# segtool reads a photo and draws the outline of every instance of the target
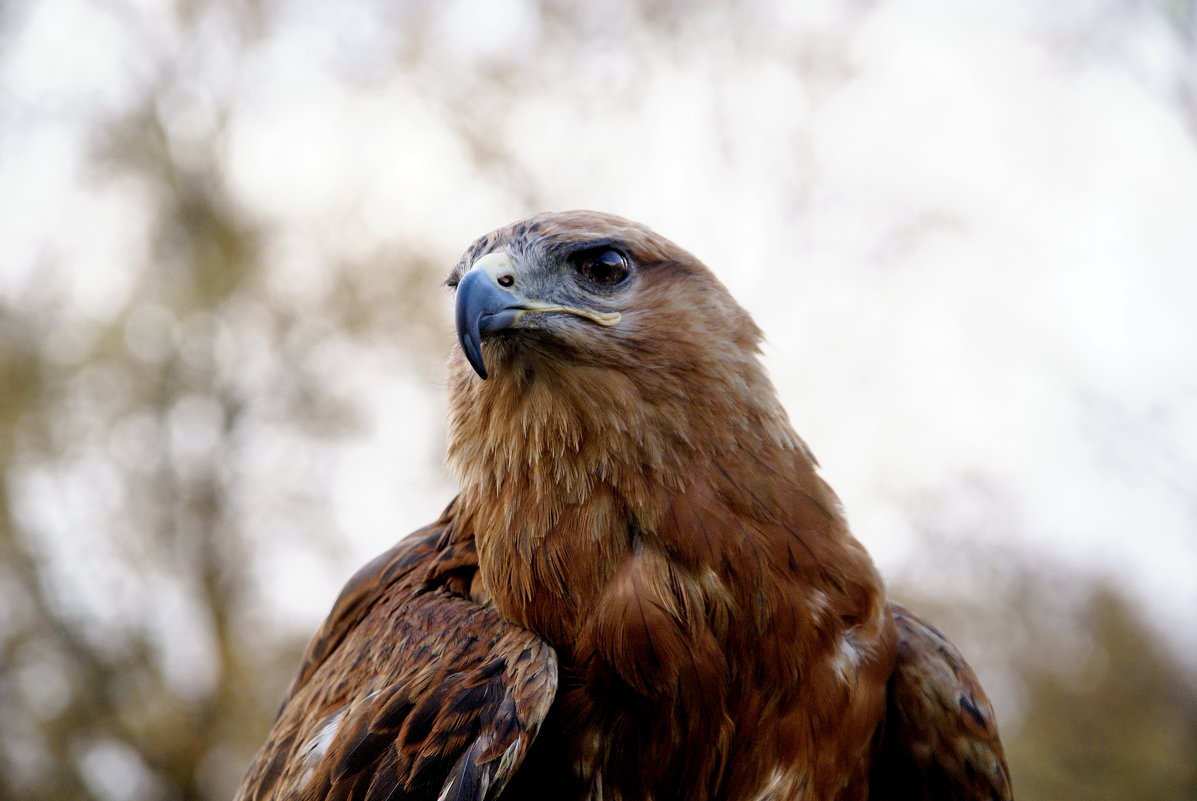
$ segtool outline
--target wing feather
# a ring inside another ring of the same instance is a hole
[[[955,646],[939,631],[898,604],[890,603],[898,634],[898,662],[889,681],[886,717],[872,776],[870,799],[886,801],[1011,801],[1010,775],[998,734],[994,712],[975,675]]]
[[[448,545],[444,520],[440,524],[417,532],[361,569],[345,587],[328,618],[311,641],[271,733],[237,794],[244,801],[291,799],[363,801],[449,798],[459,801],[486,801],[495,797],[519,765],[553,702],[557,681],[556,653],[534,634],[503,621],[493,609],[450,590],[441,558],[449,558],[454,578],[469,567],[462,548]]]

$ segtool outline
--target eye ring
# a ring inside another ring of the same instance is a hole
[[[625,281],[631,271],[629,260],[623,253],[613,248],[604,246],[585,250],[573,255],[571,258],[575,271],[590,282],[601,287],[613,287]]]

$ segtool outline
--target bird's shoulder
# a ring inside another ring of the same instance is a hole
[[[307,649],[299,672],[287,694],[267,742],[257,756],[239,792],[238,799],[416,798],[491,799],[497,794],[521,762],[555,697],[558,664],[553,649],[532,633],[505,622],[490,605],[469,596],[471,575],[476,569],[472,540],[455,538],[450,515],[413,534],[363,567],[350,579]]]
[[[1007,801],[1012,798],[1008,768],[997,730],[995,713],[974,672],[957,649],[939,630],[901,605],[890,602],[898,636],[897,662],[888,684],[887,712],[874,765],[870,798],[891,801]]]

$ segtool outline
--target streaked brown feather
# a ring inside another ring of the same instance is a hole
[[[962,800],[1007,801],[1013,798],[1009,774],[998,733],[995,714],[973,671],[953,644],[934,627],[896,603],[890,603],[898,632],[898,660],[889,681],[887,711],[874,773],[871,798],[883,801],[947,801]]]
[[[355,575],[312,644],[278,720],[242,789],[244,799],[494,798],[541,799],[744,801],[861,801],[866,798],[973,799],[1009,797],[976,792],[1006,775],[988,704],[963,660],[934,630],[885,600],[883,583],[800,437],[795,434],[757,357],[760,331],[711,273],[691,255],[636,223],[591,211],[532,217],[483,237],[465,255],[447,282],[454,287],[478,258],[500,249],[551,293],[577,287],[562,254],[587,242],[617,243],[635,266],[635,282],[593,298],[594,309],[621,315],[614,328],[551,318],[530,329],[499,330],[480,343],[491,379],[481,382],[458,350],[451,357],[450,459],[462,491],[441,520],[403,542]]]
[[[450,584],[469,568],[470,549],[451,543],[449,517],[415,534],[367,565],[350,581],[310,645],[265,746],[258,755],[239,792],[239,799],[385,799],[450,797],[479,801],[496,797],[522,759],[554,699],[557,675],[556,657],[551,648],[532,633],[506,623],[491,609],[451,591]]]

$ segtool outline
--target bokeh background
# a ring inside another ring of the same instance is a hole
[[[535,210],[591,207],[646,221],[708,262],[767,331],[766,358],[795,425],[812,446],[899,599],[937,619],[973,660],[997,707],[1021,799],[1197,799],[1197,4],[1192,0],[675,0],[579,2],[564,0],[5,0],[0,12],[0,799],[227,799],[267,728],[304,643],[355,566],[433,517],[454,493],[444,466],[444,358],[453,344],[444,274],[474,237]]]

